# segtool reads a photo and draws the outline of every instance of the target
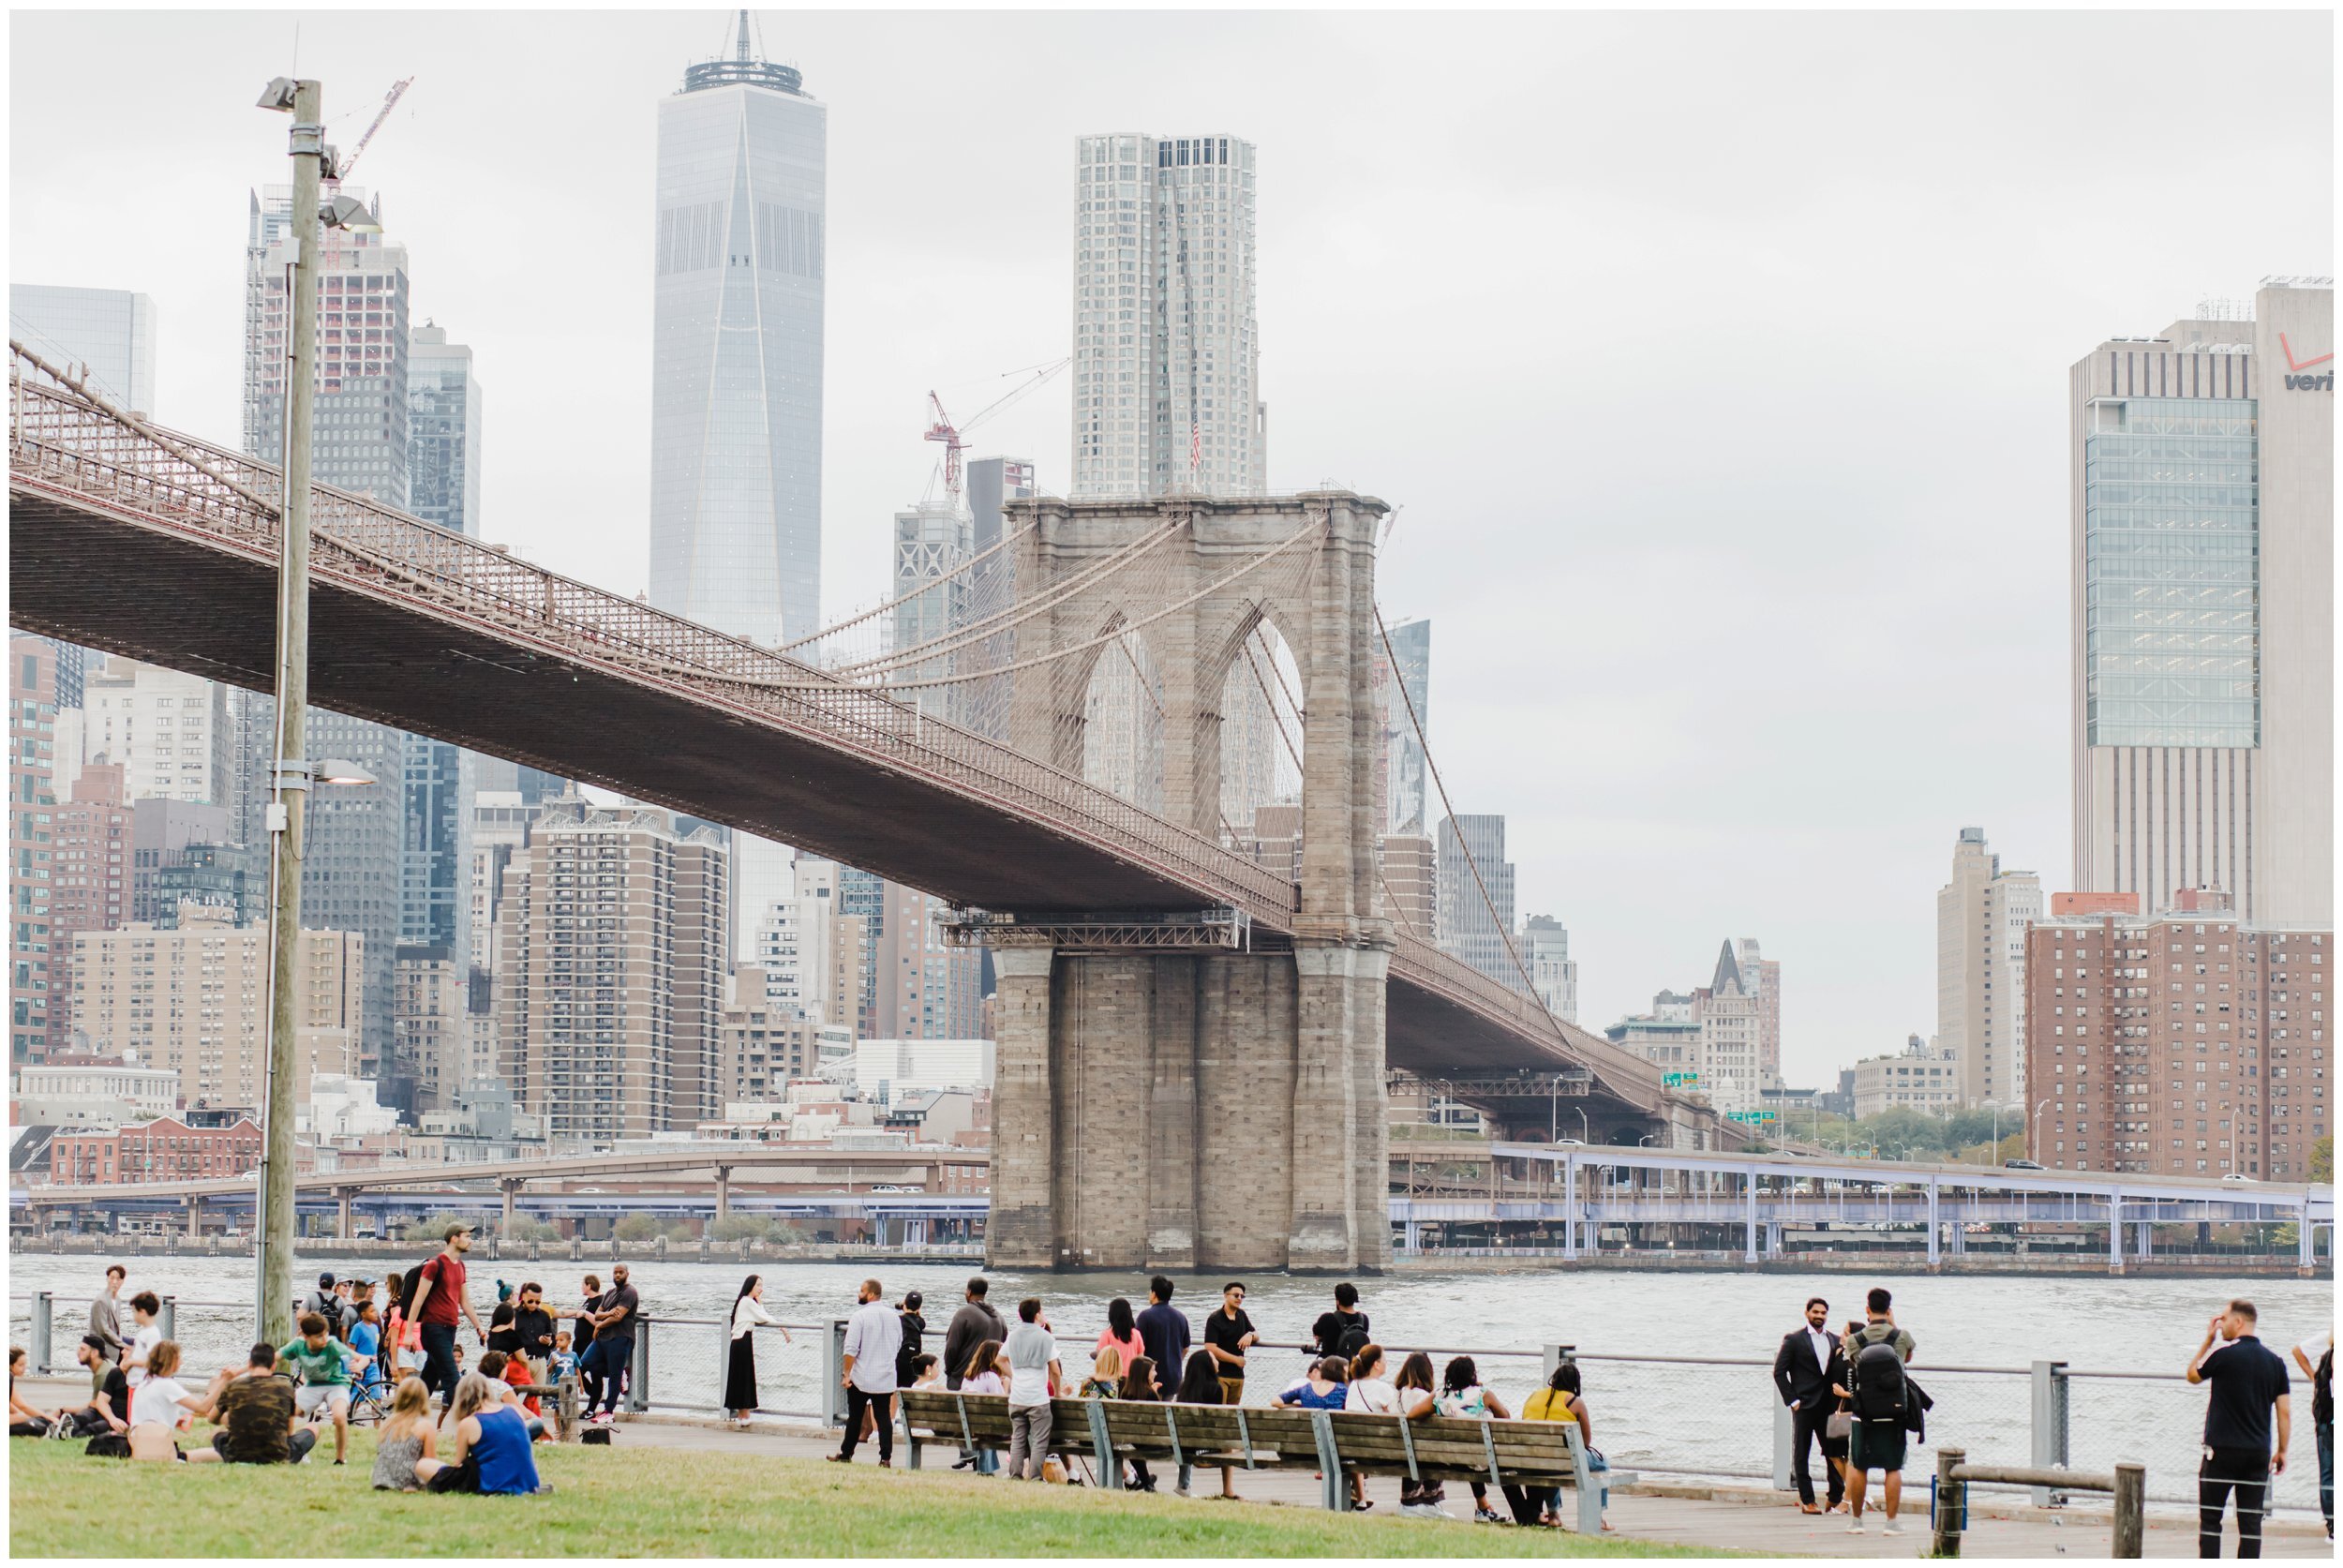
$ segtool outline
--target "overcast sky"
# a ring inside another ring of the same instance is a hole
[[[2154,333],[2206,297],[2249,298],[2261,276],[2334,271],[2332,21],[2324,14],[1823,15],[854,14],[758,12],[765,46],[829,107],[825,606],[869,603],[884,586],[890,514],[925,489],[936,449],[919,440],[929,388],[963,411],[992,399],[1004,373],[1068,353],[1074,139],[1104,130],[1240,134],[1258,144],[1261,359],[1273,489],[1338,481],[1406,507],[1380,566],[1386,613],[1434,620],[1430,733],[1459,810],[1507,814],[1524,913],[1554,913],[1570,928],[1589,1026],[1705,981],[1725,936],[1755,936],[1783,965],[1784,1070],[1800,1083],[1934,1029],[1934,900],[1961,825],[1982,824],[2006,862],[2069,887],[2066,367],[2107,336]],[[158,419],[236,442],[246,189],[287,179],[285,119],[250,107],[271,75],[299,71],[325,82],[332,139],[351,146],[394,78],[418,78],[358,172],[410,253],[415,311],[472,346],[486,394],[485,534],[532,559],[630,594],[646,586],[655,107],[690,62],[726,47],[731,12],[12,14],[11,278],[143,291],[160,312]],[[1036,456],[1045,488],[1067,488],[1068,394],[1065,377],[977,431],[974,449]]]

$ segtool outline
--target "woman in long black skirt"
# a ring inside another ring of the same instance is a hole
[[[762,1277],[750,1274],[741,1288],[731,1317],[729,1362],[724,1401],[739,1428],[746,1429],[759,1398],[753,1338],[754,1329],[759,1323],[780,1325],[762,1307]],[[784,1325],[782,1330],[785,1343],[792,1338]]]

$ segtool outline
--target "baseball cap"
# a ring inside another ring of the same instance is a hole
[[[328,1288],[333,1286],[336,1283],[335,1275],[329,1271],[321,1273],[318,1282],[321,1288]]]
[[[468,1234],[475,1228],[468,1222],[451,1222],[443,1231],[443,1240],[450,1240],[459,1234]]]

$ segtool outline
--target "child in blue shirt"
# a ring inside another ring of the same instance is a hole
[[[557,1381],[564,1376],[576,1377],[579,1364],[578,1358],[572,1349],[572,1336],[565,1331],[556,1335],[555,1349],[551,1358],[551,1376]]]

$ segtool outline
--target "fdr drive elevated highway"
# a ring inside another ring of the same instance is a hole
[[[1791,1233],[1826,1232],[1902,1240],[1933,1264],[1963,1255],[1976,1227],[2039,1236],[2103,1232],[2106,1265],[2116,1272],[2154,1258],[2158,1225],[2294,1225],[2293,1262],[2306,1275],[2333,1251],[2333,1187],[1701,1151],[1445,1141],[1394,1143],[1387,1217],[1404,1256],[1419,1253],[1427,1235],[1544,1236],[1566,1260],[1602,1257],[1604,1238],[1650,1233],[1725,1238],[1749,1263],[1782,1255]],[[744,1142],[630,1154],[487,1165],[394,1167],[299,1178],[295,1197],[306,1214],[335,1216],[336,1233],[348,1237],[360,1212],[384,1221],[444,1210],[564,1221],[640,1212],[710,1220],[731,1212],[869,1221],[882,1240],[968,1235],[989,1217],[990,1157],[977,1149],[835,1150]],[[191,1232],[209,1216],[248,1225],[252,1184],[222,1181],[17,1188],[10,1202],[37,1233],[67,1216],[186,1214]],[[790,1190],[735,1195],[735,1182]]]

